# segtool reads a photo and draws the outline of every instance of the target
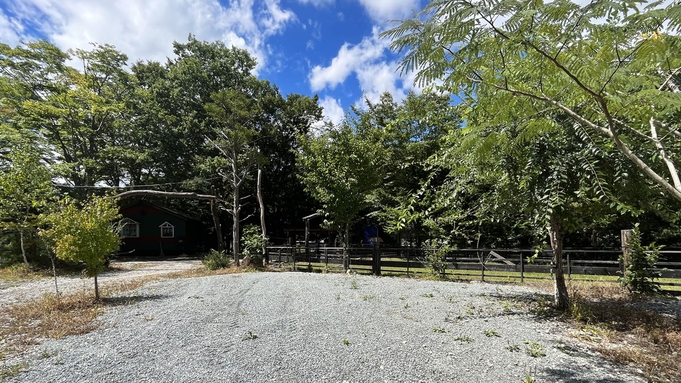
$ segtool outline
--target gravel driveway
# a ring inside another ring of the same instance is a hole
[[[537,293],[528,287],[473,283],[456,283],[334,274],[272,273],[247,273],[156,282],[120,297],[121,305],[108,308],[102,318],[103,326],[93,333],[45,342],[23,357],[29,369],[9,381],[26,382],[434,382],[520,382],[529,374],[539,382],[641,382],[645,380],[586,351],[566,336],[568,329],[558,322],[541,319],[527,313],[522,301]],[[530,348],[545,356],[529,356]]]

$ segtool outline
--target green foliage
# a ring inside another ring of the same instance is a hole
[[[661,290],[660,284],[654,280],[660,278],[661,272],[655,269],[655,265],[659,260],[661,247],[652,243],[646,246],[642,245],[640,230],[636,227],[633,233],[629,238],[629,253],[626,259],[622,256],[625,266],[625,271],[623,276],[619,279],[622,286],[624,286],[631,292],[635,294],[659,294]]]
[[[255,225],[248,225],[243,228],[242,238],[243,250],[243,254],[246,256],[256,256],[261,254],[262,248],[268,244],[268,238],[263,235],[259,227]]]
[[[60,203],[58,209],[44,216],[44,220],[49,228],[39,233],[48,240],[57,258],[68,261],[85,263],[87,276],[92,277],[104,270],[107,255],[119,249],[120,239],[114,222],[120,217],[115,199],[110,198],[92,197],[80,208],[75,201],[67,198]]]
[[[451,251],[451,247],[446,244],[432,240],[423,245],[423,249],[426,255],[424,262],[428,267],[433,275],[440,277],[445,274],[447,267],[447,263],[445,257],[448,252]],[[432,294],[430,294],[431,298]]]
[[[206,268],[210,270],[217,270],[223,268],[229,268],[232,264],[232,259],[222,252],[216,250],[212,249],[201,259]]]
[[[489,131],[487,143],[503,142],[503,131],[512,125],[520,131],[520,141],[532,141],[541,135],[555,130],[557,125],[551,114],[562,113],[576,129],[586,132],[582,142],[594,141],[604,151],[615,150],[659,189],[681,201],[681,186],[675,154],[681,150],[678,115],[681,111],[680,85],[681,51],[679,47],[679,5],[656,2],[645,6],[641,0],[601,1],[580,5],[570,1],[492,0],[483,4],[462,0],[432,0],[420,13],[381,35],[392,40],[392,50],[405,53],[400,65],[403,72],[415,71],[417,83],[422,85],[441,80],[441,88],[461,98],[467,126],[475,132]],[[560,197],[560,193],[545,197],[549,203],[554,196]]]

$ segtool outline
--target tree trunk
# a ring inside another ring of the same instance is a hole
[[[26,267],[30,266],[29,265],[26,254],[24,240],[24,231],[20,229],[19,231],[20,235],[20,246],[23,259],[24,262]]]
[[[343,260],[344,270],[349,270],[349,243],[350,239],[349,235],[350,231],[350,225],[348,222],[345,226],[345,231],[343,241]]]
[[[259,203],[260,211],[260,218],[261,228],[263,239],[267,238],[266,224],[265,219],[265,208],[262,193],[262,170],[259,166],[258,170],[257,181],[257,198]],[[267,244],[263,241],[262,254],[264,258],[266,254],[266,248]]]
[[[53,273],[54,281],[56,295],[59,299],[58,278],[57,280],[56,268],[55,264],[54,257],[48,253],[48,255],[51,261],[52,269]]]
[[[210,202],[212,218],[213,218],[215,228],[217,237],[217,242],[218,252],[224,251],[224,247],[223,238],[217,205],[217,198],[214,186],[211,191],[216,198],[216,200],[211,200]]]
[[[562,229],[557,218],[552,214],[549,228],[548,228],[551,246],[553,252],[554,280],[554,291],[556,308],[561,311],[566,311],[569,307],[569,296],[564,276],[562,263],[563,259],[563,238]]]
[[[98,286],[98,281],[96,273],[94,276],[95,292],[95,297],[96,301],[99,301],[100,299],[99,291]]]
[[[240,217],[240,202],[239,189],[235,181],[235,185],[233,195],[233,207],[232,211],[233,219],[232,247],[234,260],[237,265],[239,264],[239,257],[240,253],[239,249]]]

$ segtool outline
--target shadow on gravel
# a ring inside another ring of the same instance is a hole
[[[153,301],[165,299],[169,299],[168,295],[153,294],[155,295],[134,295],[130,296],[110,297],[105,297],[101,299],[102,303],[106,306],[124,306],[146,301]]]
[[[545,375],[547,381],[558,382],[558,381],[566,383],[626,383],[630,380],[623,380],[614,376],[605,378],[582,378],[586,376],[589,376],[590,370],[581,366],[571,366],[563,368],[548,368],[542,371]]]

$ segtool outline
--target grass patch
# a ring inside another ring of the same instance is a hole
[[[0,381],[3,381],[4,379],[11,378],[15,377],[28,368],[28,363],[24,362],[18,364],[10,366],[0,368]]]
[[[624,365],[635,365],[642,369],[647,379],[652,382],[681,382],[681,354],[681,321],[677,318],[644,309],[650,297],[637,297],[629,295],[624,289],[611,286],[590,285],[587,287],[573,284],[572,303],[567,318],[580,330],[572,336],[592,343],[593,347],[608,359]],[[677,300],[671,304],[681,304]]]

